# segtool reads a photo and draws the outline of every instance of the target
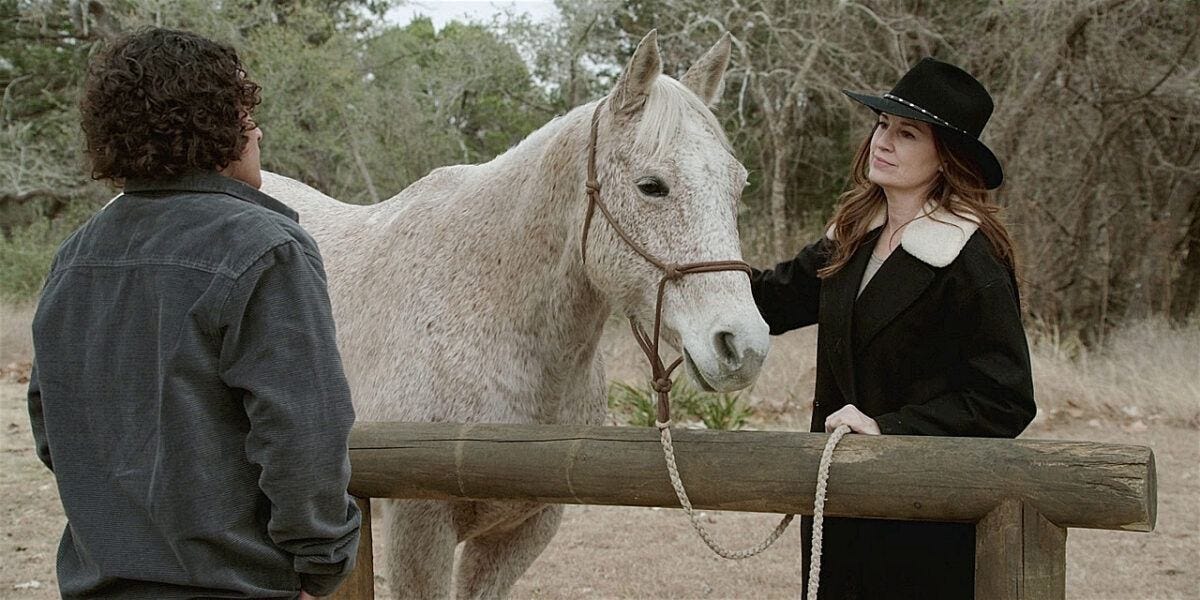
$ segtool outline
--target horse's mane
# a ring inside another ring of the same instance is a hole
[[[734,153],[720,122],[702,100],[683,84],[667,76],[659,76],[652,85],[641,113],[635,139],[638,145],[652,147],[652,155],[658,157],[665,155],[678,138],[685,114],[689,111],[699,116],[703,124],[728,152]],[[595,102],[574,108],[569,114],[556,117],[495,159],[495,162],[518,157],[543,146],[545,140],[553,136],[569,119],[569,115],[585,111],[589,118]]]
[[[636,135],[636,144],[652,146],[654,156],[663,156],[678,138],[686,110],[695,113],[728,152],[733,152],[722,126],[715,116],[698,96],[683,84],[669,77],[659,76],[651,87],[644,106]]]

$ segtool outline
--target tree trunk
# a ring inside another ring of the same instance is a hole
[[[789,248],[787,217],[786,213],[787,157],[786,142],[777,139],[773,144],[773,152],[770,191],[770,216],[771,220],[773,256],[780,260],[784,257]]]
[[[354,160],[362,176],[371,200],[372,204],[379,204],[380,198],[367,165],[361,154],[358,143],[353,134],[349,136],[349,142]]]
[[[1184,325],[1196,311],[1197,306],[1200,305],[1200,190],[1193,188],[1193,196],[1190,209],[1191,218],[1183,244],[1183,256],[1178,274],[1171,283],[1170,319]]]

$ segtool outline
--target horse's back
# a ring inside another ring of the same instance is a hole
[[[471,174],[477,169],[477,165],[451,165],[437,168],[413,183],[388,201],[405,203],[420,199],[431,199],[435,201],[440,198],[444,198],[463,188],[468,181]]]
[[[343,251],[334,249],[341,244],[340,240],[351,237],[356,230],[361,230],[364,222],[370,219],[373,207],[350,204],[339,201],[304,183],[278,174],[263,171],[261,190],[294,210],[298,213],[301,226],[318,240],[323,255],[337,254]]]
[[[288,177],[263,170],[262,175],[262,184],[260,190],[264,193],[278,200],[299,213],[302,218],[307,214],[353,210],[354,206],[339,201],[306,184]]]
[[[303,217],[310,214],[322,220],[330,218],[346,217],[367,207],[341,202],[304,183],[291,178],[264,170],[262,174],[262,184],[261,191],[275,198],[299,213]],[[437,168],[385,201],[394,210],[415,200],[427,200],[440,204],[466,184],[478,165],[454,165]]]

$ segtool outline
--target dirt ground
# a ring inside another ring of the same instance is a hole
[[[722,560],[711,553],[692,530],[683,511],[625,507],[569,506],[559,534],[513,590],[517,598],[800,598],[799,529],[787,533],[774,547],[757,557],[737,562]],[[1156,452],[1159,488],[1158,526],[1152,534],[1072,529],[1068,536],[1067,597],[1077,599],[1200,599],[1200,431],[1176,427],[1091,421],[1037,424],[1024,437],[1147,445]],[[64,520],[52,476],[37,460],[32,448],[22,383],[0,382],[0,532],[0,598],[40,599],[57,597],[53,560]],[[708,513],[707,522],[727,546],[749,546],[767,535],[778,516],[737,513]]]

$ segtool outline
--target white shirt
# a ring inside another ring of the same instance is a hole
[[[872,251],[859,288],[858,294],[859,296],[879,269],[886,259],[877,257],[873,251]]]

